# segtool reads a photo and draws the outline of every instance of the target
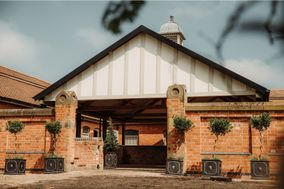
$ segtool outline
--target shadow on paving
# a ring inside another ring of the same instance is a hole
[[[204,180],[188,177],[181,176],[179,177],[137,177],[117,176],[99,175],[88,177],[79,177],[70,179],[50,181],[42,181],[31,184],[27,184],[14,187],[0,185],[0,188],[9,189],[7,188],[20,189],[46,189],[57,188],[64,189],[75,188],[85,189],[89,188],[108,189],[136,189],[153,188],[172,189],[176,188],[181,189],[273,189],[277,187],[271,183],[251,183],[233,182],[229,183]]]

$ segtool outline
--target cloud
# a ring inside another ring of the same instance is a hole
[[[115,37],[109,33],[105,31],[103,31],[93,28],[81,28],[83,29],[79,29],[74,35],[74,37],[80,40],[83,40],[90,45],[95,48],[95,49],[100,51],[100,50],[105,48],[108,45],[114,41],[115,41]]]
[[[5,64],[18,64],[22,62],[25,62],[33,60],[37,55],[38,48],[34,39],[15,30],[12,25],[6,22],[0,21],[0,61],[2,65]]]
[[[260,60],[256,59],[232,59],[230,60],[226,60],[225,62],[226,67],[239,74],[249,79],[270,89],[277,88],[284,88],[284,76],[283,78],[284,73],[284,69],[280,68],[276,65],[272,64],[268,64]]]

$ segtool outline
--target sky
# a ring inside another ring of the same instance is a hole
[[[126,23],[122,25],[123,32],[116,36],[102,27],[101,18],[108,2],[100,1],[77,2],[61,1],[39,2],[6,2],[0,1],[0,65],[13,69],[52,83],[61,78],[137,27],[143,25],[157,32],[162,24],[168,21],[170,14],[174,16],[176,21],[183,30],[186,40],[184,46],[210,59],[218,61],[215,49],[209,40],[216,42],[227,23],[230,16],[238,4],[238,1],[184,1],[178,2],[172,1],[148,1],[140,12],[138,18],[132,23]],[[237,30],[230,34],[224,44],[223,54],[226,67],[269,89],[284,88],[284,57],[273,58],[279,53],[280,43],[270,44],[266,34],[242,32]],[[260,18],[265,20],[269,13],[269,2],[262,2],[255,6],[242,16],[240,20]]]

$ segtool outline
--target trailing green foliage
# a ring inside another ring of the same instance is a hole
[[[251,117],[250,121],[252,125],[252,127],[256,129],[261,132],[267,130],[268,127],[270,126],[271,120],[270,114],[266,112],[265,112],[258,116],[255,116]]]
[[[46,123],[45,127],[49,133],[54,134],[59,134],[61,131],[62,126],[60,122],[58,121],[53,121],[55,122],[50,122]]]
[[[221,119],[215,118],[210,120],[209,128],[210,132],[216,136],[216,137],[223,136],[230,132],[232,128],[232,126],[228,119]]]
[[[182,131],[186,131],[192,128],[193,126],[193,125],[192,121],[187,119],[186,117],[182,116],[174,116],[173,118],[174,126],[177,130]]]
[[[107,152],[114,152],[118,150],[119,146],[117,139],[114,133],[113,128],[112,120],[110,117],[108,120],[108,125],[107,129],[106,138],[104,142],[104,151]]]
[[[23,130],[21,129],[23,129],[25,125],[20,121],[8,121],[7,125],[7,129],[10,133],[15,134],[16,134],[21,131]]]

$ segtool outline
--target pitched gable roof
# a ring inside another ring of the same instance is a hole
[[[180,51],[194,58],[207,65],[216,69],[221,72],[229,75],[233,78],[243,83],[256,90],[256,91],[260,96],[262,100],[268,100],[269,90],[262,86],[236,73],[207,58],[191,50],[172,41],[161,35],[142,25],[137,28],[113,44],[80,66],[50,86],[46,89],[33,97],[37,100],[42,99],[47,95],[80,73],[103,58],[108,55],[108,53],[113,51],[141,33],[147,34]]]
[[[32,97],[48,87],[50,84],[46,82],[30,76],[24,74],[7,68],[2,66],[0,66],[0,100],[3,100],[7,102],[17,102],[17,104],[22,105],[28,107],[30,107],[38,105],[38,104]]]

